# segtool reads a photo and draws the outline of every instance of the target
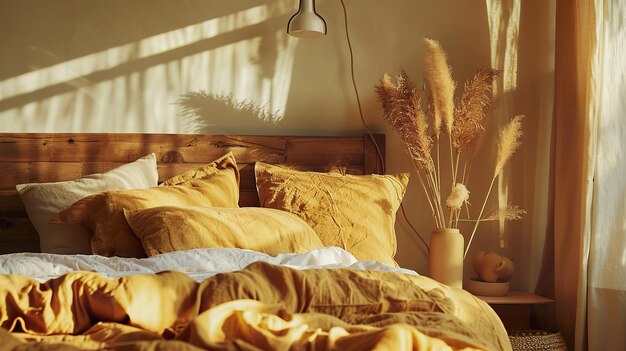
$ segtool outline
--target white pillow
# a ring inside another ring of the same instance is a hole
[[[60,225],[47,223],[50,217],[67,208],[75,202],[87,196],[106,191],[149,188],[157,186],[158,180],[158,174],[156,164],[156,155],[152,153],[134,162],[126,164],[105,173],[91,175],[75,180],[61,182],[20,184],[16,188],[24,204],[29,217],[39,234],[41,252],[60,254],[92,254],[90,239],[92,233],[80,224],[68,225]]]

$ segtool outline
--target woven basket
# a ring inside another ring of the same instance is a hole
[[[509,334],[509,337],[514,351],[545,351],[549,350],[560,351],[567,351],[565,340],[559,332],[553,332],[541,330],[521,330],[519,331],[515,331]]]

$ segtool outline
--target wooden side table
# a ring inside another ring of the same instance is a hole
[[[501,319],[504,325],[507,330],[524,329],[530,329],[531,317],[531,305],[552,303],[555,301],[548,298],[525,292],[510,291],[507,296],[496,297],[486,296],[475,296],[490,305]]]

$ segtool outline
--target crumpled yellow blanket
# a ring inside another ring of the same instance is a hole
[[[198,283],[182,273],[170,271],[152,275],[133,275],[110,279],[93,272],[78,272],[70,273],[42,284],[26,276],[0,275],[0,350],[63,350],[108,348],[118,350],[347,350],[457,350],[462,349],[511,350],[504,326],[490,307],[467,292],[452,289],[427,278],[388,272],[360,271],[345,269],[317,269],[304,271],[258,262],[238,272],[220,274]]]

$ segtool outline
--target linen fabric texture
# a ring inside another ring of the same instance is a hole
[[[131,163],[126,164],[104,173],[90,175],[74,180],[58,182],[42,183],[18,184],[16,188],[32,223],[39,235],[41,252],[59,254],[92,254],[90,239],[91,235],[88,229],[78,224],[61,226],[48,223],[50,217],[67,208],[75,202],[85,197],[105,191],[131,189],[143,189],[157,186],[158,176],[155,153],[153,153]]]
[[[361,176],[298,171],[264,163],[258,161],[255,165],[256,183],[261,206],[286,211],[297,215],[310,225],[319,237],[322,243],[327,246],[337,246],[350,252],[359,260],[373,260],[397,267],[394,257],[397,247],[396,235],[394,229],[396,214],[407,188],[409,177],[408,173],[393,175],[365,175]]]
[[[140,240],[135,236],[125,219],[123,209],[131,210],[171,205],[176,206],[238,207],[239,195],[239,172],[233,154],[229,153],[198,170],[189,171],[166,181],[167,186],[160,186],[147,189],[141,189],[104,192],[90,196],[76,202],[70,207],[51,219],[51,223],[66,224],[82,223],[92,230],[91,246],[94,254],[106,256],[135,257],[146,257],[145,253]]]
[[[94,272],[73,272],[41,284],[26,276],[0,275],[0,321],[0,341],[5,349],[56,350],[73,346],[82,349],[145,350],[269,350],[313,349],[320,350],[512,350],[506,332],[494,311],[483,301],[462,290],[450,288],[425,277],[387,272],[324,269],[300,270],[257,262],[240,271],[215,275],[199,283],[180,272],[172,271],[149,275],[131,275],[110,279]]]
[[[125,218],[135,234],[141,241],[146,254],[150,256],[169,252],[201,248],[236,248],[253,250],[275,256],[282,253],[303,253],[324,246],[309,225],[295,215],[282,211],[263,208],[218,208],[193,206],[185,207],[164,206],[138,210],[124,210]]]

